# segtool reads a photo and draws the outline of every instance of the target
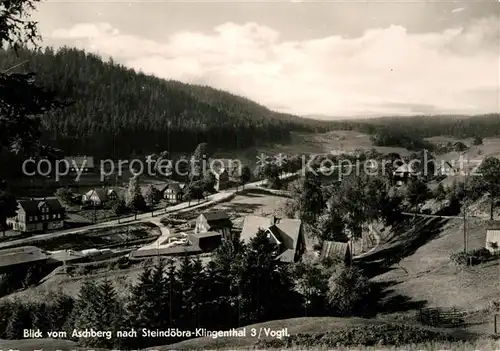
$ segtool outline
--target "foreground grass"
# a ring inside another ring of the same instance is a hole
[[[234,350],[249,350],[262,349],[283,350],[303,350],[307,349],[322,350],[399,350],[474,350],[487,351],[500,350],[500,340],[471,333],[460,330],[431,328],[417,325],[358,318],[308,317],[273,321],[246,326],[246,337],[220,338],[199,338],[187,340],[174,344],[151,347],[144,350],[213,350],[217,349]],[[0,340],[0,350],[10,349],[19,351],[39,349],[70,350],[79,350],[76,344],[68,340],[45,339],[31,340]],[[260,339],[251,335],[252,328],[258,332],[262,328],[268,328],[272,330],[287,328],[290,336],[280,339],[265,337],[263,332]]]
[[[403,345],[432,342],[450,343],[457,343],[457,347],[462,344],[474,342],[479,338],[479,334],[469,333],[463,330],[430,328],[412,324],[397,323],[376,319],[325,317],[307,317],[273,321],[246,326],[246,337],[220,338],[199,338],[187,340],[171,345],[155,347],[156,350],[231,349],[315,349],[319,348],[333,350],[342,349],[340,345],[365,345],[361,347],[352,347],[344,348],[351,350],[364,349],[371,346],[378,350],[385,345],[392,345],[397,346],[399,350],[407,350],[398,345]],[[290,336],[280,339],[265,337],[263,331],[260,339],[251,335],[252,328],[258,333],[265,328],[276,331],[286,328]],[[448,350],[456,350],[455,346]],[[418,350],[426,349],[425,347]]]
[[[358,350],[375,351],[380,351],[384,350],[391,351],[448,351],[496,351],[500,350],[500,343],[498,340],[488,339],[482,339],[474,342],[430,342],[397,346],[372,346],[368,347],[366,346],[344,346],[336,347],[334,351],[354,351]],[[314,350],[332,350],[330,347],[314,347]],[[304,350],[303,346],[302,347],[291,348],[288,350]]]

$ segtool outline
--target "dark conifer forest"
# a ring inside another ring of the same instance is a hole
[[[486,137],[500,135],[500,115],[496,114],[468,117],[444,116],[394,117],[385,118],[327,121],[321,121],[275,112],[248,99],[208,87],[161,79],[136,72],[110,61],[106,62],[96,55],[72,48],[64,48],[57,50],[48,48],[37,51],[20,49],[17,54],[12,50],[0,51],[0,70],[17,66],[8,73],[36,72],[36,83],[45,89],[57,92],[62,100],[71,103],[68,107],[52,110],[43,117],[42,142],[56,148],[63,150],[65,154],[86,154],[101,158],[119,158],[167,150],[171,152],[188,152],[204,141],[216,149],[239,149],[267,143],[285,143],[290,140],[290,132],[325,132],[329,130],[355,130],[373,135],[383,133],[385,141],[396,139],[399,134],[404,133],[406,137],[418,139],[438,135],[447,135],[457,137]],[[387,131],[397,133],[395,137],[387,138]]]
[[[207,142],[215,148],[225,148],[234,149],[247,147],[264,142],[287,142],[291,130],[312,131],[325,131],[328,123],[302,119],[298,117],[274,112],[249,100],[207,87],[189,85],[174,81],[167,81],[135,72],[112,62],[104,62],[98,57],[76,49],[64,48],[56,52],[51,49],[35,52],[21,49],[17,57],[13,51],[0,51],[0,70],[27,61],[16,70],[22,72],[36,72],[38,83],[48,89],[60,92],[61,98],[72,102],[71,106],[48,113],[44,119],[43,141],[70,154],[83,153],[103,157],[127,157],[133,153],[145,153],[159,150],[180,151],[192,150],[201,142]]]

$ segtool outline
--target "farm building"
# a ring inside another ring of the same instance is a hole
[[[485,247],[492,253],[499,253],[500,251],[500,229],[488,229],[487,232],[486,239],[486,243]]]
[[[320,256],[320,260],[329,260],[345,262],[343,263],[349,266],[352,262],[352,252],[350,243],[346,242],[325,241],[323,244],[322,249]]]
[[[190,234],[188,237],[189,242],[193,245],[198,247],[204,252],[210,252],[216,249],[221,243],[222,237],[220,233],[214,232],[203,232],[196,234]]]

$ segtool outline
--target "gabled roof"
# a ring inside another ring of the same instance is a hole
[[[415,173],[415,171],[411,165],[409,164],[404,164],[400,166],[393,172],[396,173]]]
[[[281,244],[282,243],[280,230],[274,225],[273,225],[268,228],[267,227],[268,234],[272,236],[274,240],[277,244]]]
[[[209,212],[205,212],[201,214],[206,218],[207,222],[209,222],[223,220],[229,219],[229,217],[227,213],[223,211],[213,211]]]
[[[245,242],[249,242],[258,232],[260,228],[264,230],[268,228],[272,225],[272,219],[265,217],[250,215],[245,218],[242,230],[239,238]]]
[[[182,192],[182,190],[180,184],[177,182],[170,182],[164,189],[165,191],[168,190],[172,192],[177,193]]]
[[[41,208],[45,203],[50,208],[52,212],[64,212],[65,210],[59,201],[55,197],[50,199],[40,200],[22,200],[18,201],[18,206],[23,209],[26,214],[31,215],[37,215],[41,213]]]
[[[287,249],[291,249],[295,253],[300,233],[302,223],[301,220],[295,219],[281,219],[275,224],[273,224],[273,218],[250,215],[245,218],[240,236],[241,240],[248,242],[258,233],[259,229],[267,230],[268,229],[279,239]]]
[[[99,200],[104,201],[107,199],[108,195],[108,193],[106,189],[102,188],[98,188],[90,190],[85,194],[89,198],[95,194],[98,198]]]
[[[282,233],[281,238],[285,246],[286,247],[295,251],[297,246],[298,241],[302,225],[302,221],[297,219],[282,219],[275,225],[280,231]]]
[[[277,258],[277,260],[278,260],[285,263],[291,263],[295,261],[295,250],[291,249],[287,249],[287,250],[280,254]]]
[[[225,228],[229,227],[230,229],[233,225],[232,222],[229,217],[227,213],[223,211],[214,211],[210,212],[206,212],[199,215],[205,218],[210,229]]]
[[[324,241],[321,252],[320,257],[323,260],[329,258],[336,258],[342,260],[346,259],[347,255],[350,255],[350,247],[348,243],[344,242]]]

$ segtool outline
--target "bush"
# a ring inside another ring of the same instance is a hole
[[[481,137],[477,136],[475,137],[474,137],[473,141],[473,145],[482,145],[483,143],[483,141]]]
[[[454,263],[458,265],[463,265],[470,266],[480,264],[488,260],[494,256],[485,248],[481,248],[466,252],[462,252],[454,253],[450,255],[450,260]]]
[[[330,304],[330,307],[336,315],[355,315],[367,311],[366,304],[371,292],[371,285],[368,279],[364,276],[359,269],[351,267],[338,267],[331,277],[328,283],[328,300]]]
[[[280,340],[261,340],[258,344],[258,348],[290,348],[294,347],[307,348],[316,348],[320,347],[337,348],[340,346],[350,346],[361,345],[365,346],[384,345],[391,345],[398,346],[407,344],[422,343],[432,341],[443,341],[450,342],[463,340],[460,338],[450,334],[421,327],[393,323],[389,324],[372,325],[349,327],[342,328],[333,332],[310,334],[299,334],[290,336]]]

